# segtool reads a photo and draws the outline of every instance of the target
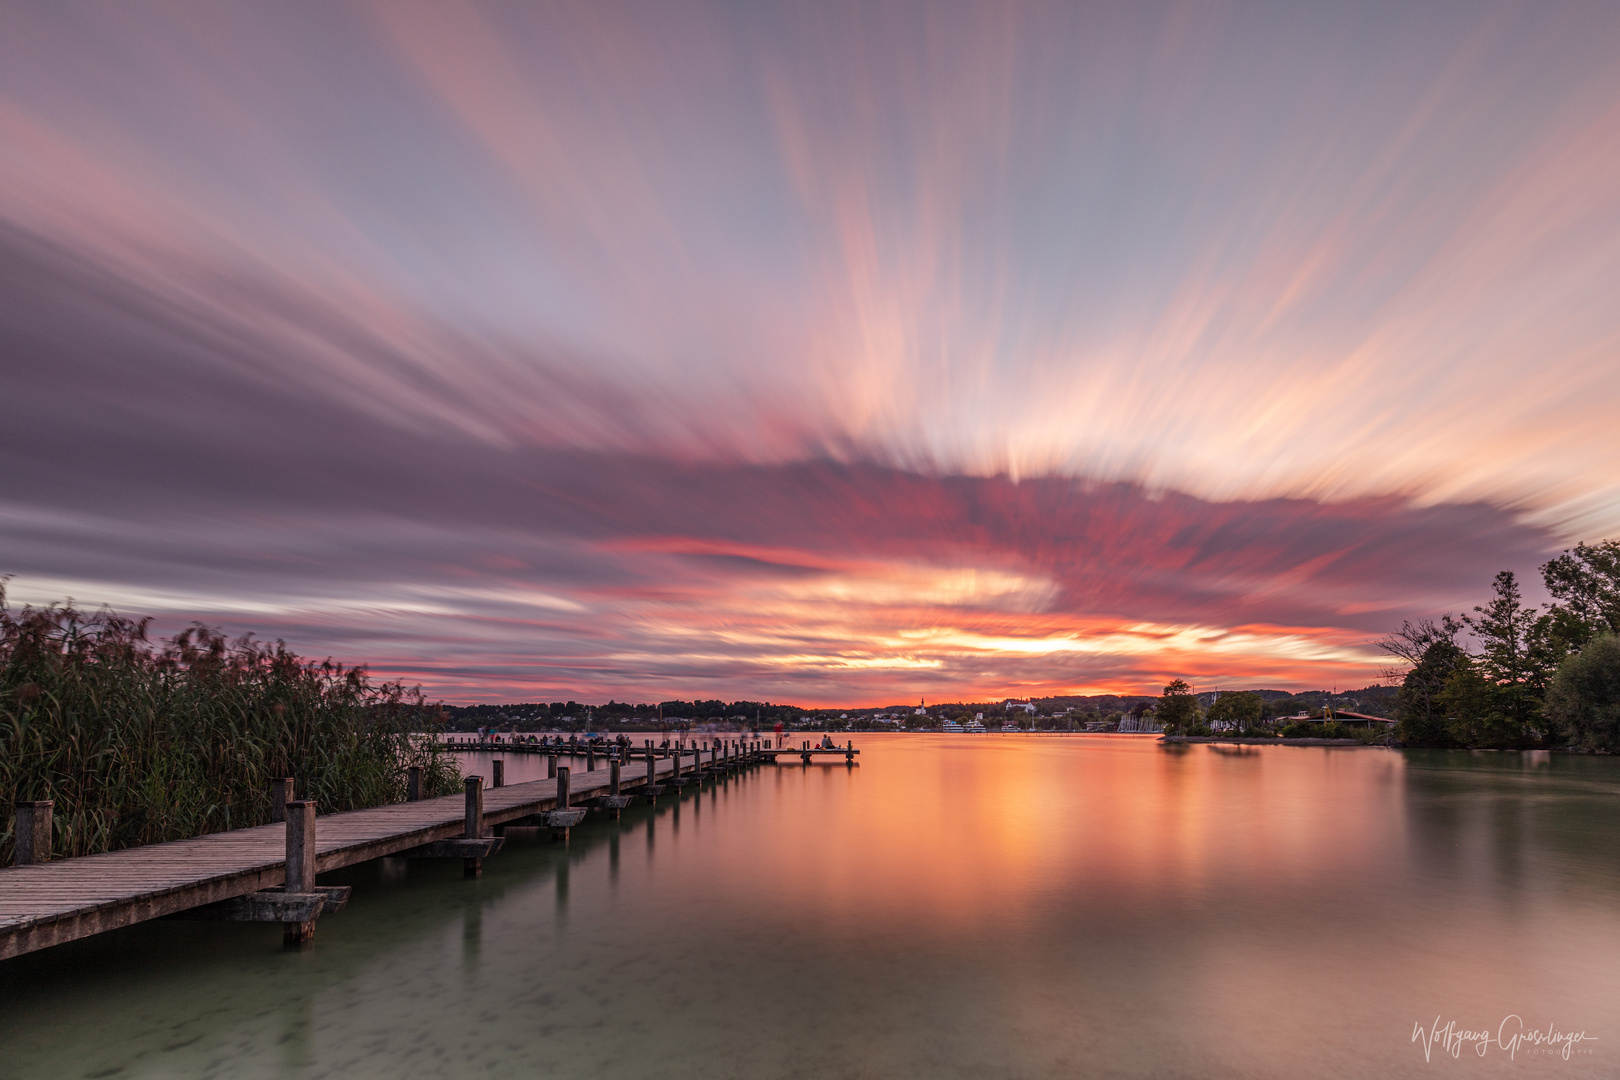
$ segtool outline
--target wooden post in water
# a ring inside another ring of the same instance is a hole
[[[570,791],[570,768],[560,766],[557,770],[557,809],[569,809]]]
[[[504,782],[504,759],[496,759],[492,761],[492,788],[499,788],[503,786]]]
[[[854,754],[853,745],[853,741],[849,740],[846,752],[846,764],[852,767]]]
[[[611,773],[610,778],[610,795],[616,797],[621,795],[621,763],[618,755],[614,755],[610,764]],[[621,816],[621,811],[616,801],[610,804],[610,817],[617,822]]]
[[[285,820],[283,807],[293,796],[293,778],[272,778],[270,782],[270,822],[275,823]]]
[[[316,803],[310,800],[290,800],[284,803],[286,837],[284,888],[285,893],[311,893],[315,890],[316,868]],[[313,920],[302,922],[283,922],[285,946],[299,946],[312,940],[314,924]]]
[[[422,771],[420,766],[409,766],[407,780],[407,801],[421,801],[421,777]]]
[[[558,773],[557,754],[547,754],[547,777],[549,779],[555,779]]]
[[[595,767],[595,750],[594,746],[587,746],[587,772],[594,771]]]
[[[464,837],[468,839],[477,839],[482,837],[483,799],[482,776],[470,776],[465,779],[465,804]],[[473,857],[464,858],[464,877],[477,877],[481,875],[482,858]]]
[[[49,861],[51,855],[52,833],[53,800],[21,801],[15,804],[14,849],[14,865],[29,865]]]

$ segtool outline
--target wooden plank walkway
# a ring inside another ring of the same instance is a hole
[[[278,823],[108,853],[0,869],[0,960],[142,921],[157,918],[282,885],[285,876],[286,826]],[[316,828],[316,871],[322,873],[465,834],[466,799],[460,794],[317,817]],[[483,789],[483,830],[555,808],[558,781],[547,779]],[[611,771],[605,760],[593,771],[571,770],[570,804],[581,805],[609,790]],[[648,782],[644,766],[623,768],[620,789],[630,794]],[[674,770],[673,758],[654,759],[656,777],[668,777]],[[681,755],[683,776],[692,773],[692,754]],[[702,767],[709,768],[709,754],[703,753]]]

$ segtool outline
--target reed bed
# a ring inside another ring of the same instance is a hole
[[[437,711],[399,683],[372,683],[363,668],[303,660],[284,647],[244,637],[233,641],[200,624],[156,645],[147,639],[148,620],[132,620],[105,610],[91,615],[67,605],[9,610],[0,579],[0,807],[5,808],[0,865],[9,865],[13,846],[11,805],[17,800],[54,800],[53,856],[76,856],[266,823],[270,816],[268,780],[293,776],[296,797],[315,800],[321,815],[404,800],[408,766],[422,766],[424,795],[450,794],[460,788],[456,762],[413,733],[431,728]]]

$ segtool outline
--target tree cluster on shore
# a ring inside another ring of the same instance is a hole
[[[1467,614],[1408,622],[1379,645],[1401,664],[1389,674],[1400,681],[1398,737],[1407,745],[1432,747],[1525,748],[1556,747],[1609,752],[1620,750],[1620,541],[1608,540],[1567,550],[1540,567],[1550,602],[1543,607],[1525,604],[1515,573],[1504,570],[1495,576],[1490,600]],[[1470,652],[1458,640],[1466,633],[1478,643],[1478,652]]]
[[[449,794],[460,784],[454,759],[414,736],[431,711],[417,694],[396,683],[372,683],[363,669],[301,659],[283,646],[243,638],[233,641],[200,625],[156,645],[147,639],[148,622],[57,606],[10,611],[0,580],[0,807],[22,800],[53,800],[53,854],[82,855],[265,823],[270,819],[269,780],[292,776],[296,797],[314,799],[321,814],[404,800],[408,766],[422,766],[427,794]],[[0,830],[0,865],[11,861],[13,821],[8,813]]]

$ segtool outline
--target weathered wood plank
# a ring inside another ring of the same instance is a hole
[[[286,876],[286,824],[277,823],[91,856],[0,868],[0,960],[128,925],[234,899],[283,886]],[[466,797],[455,794],[317,818],[313,861],[316,874],[466,836],[469,823]],[[477,832],[486,835],[490,827],[549,812],[557,806],[558,780],[546,779],[482,790]],[[588,800],[611,790],[612,780],[603,771],[574,775],[570,798]],[[621,777],[621,790],[634,790],[673,772],[680,758],[658,758],[649,777]]]

